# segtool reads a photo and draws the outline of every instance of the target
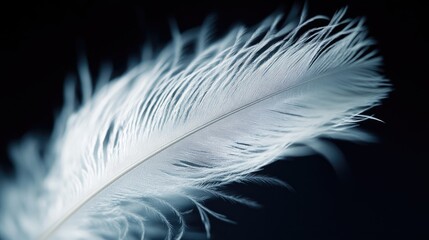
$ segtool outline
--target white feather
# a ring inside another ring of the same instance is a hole
[[[194,208],[198,210],[208,234],[210,230],[208,215],[227,220],[224,216],[205,208],[203,201],[210,197],[221,197],[251,205],[255,202],[220,192],[219,187],[237,181],[277,181],[251,175],[272,161],[296,154],[308,154],[311,146],[321,152],[328,151],[320,142],[322,137],[350,140],[367,140],[367,135],[353,128],[358,122],[370,118],[362,113],[383,99],[389,90],[388,83],[378,72],[380,58],[370,49],[374,42],[367,38],[363,20],[343,20],[345,9],[330,19],[320,16],[305,20],[305,16],[295,17],[283,24],[281,15],[271,16],[254,29],[236,27],[221,39],[210,43],[206,36],[211,34],[208,26],[182,34],[173,30],[174,41],[153,59],[147,59],[118,78],[92,90],[89,73],[84,64],[80,67],[84,105],[77,107],[73,82],[68,81],[65,88],[65,106],[56,123],[52,137],[46,147],[40,139],[28,138],[11,150],[17,171],[17,179],[2,185],[0,232],[7,239],[140,239],[164,237],[169,239],[206,237],[186,229],[187,210]]]

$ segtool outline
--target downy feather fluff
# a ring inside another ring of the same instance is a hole
[[[210,24],[206,24],[200,29],[181,33],[173,28],[173,42],[153,58],[148,53],[140,64],[111,81],[99,81],[93,90],[88,69],[83,60],[79,68],[82,90],[82,104],[78,106],[73,81],[66,82],[64,107],[56,122],[50,141],[46,143],[39,138],[29,137],[11,149],[11,155],[16,165],[16,179],[2,181],[1,192],[0,233],[6,239],[154,239],[205,238],[210,236],[209,216],[229,220],[224,216],[205,207],[204,200],[215,196],[250,205],[257,205],[252,201],[222,192],[219,188],[232,182],[257,181],[282,184],[277,180],[253,175],[264,166],[291,155],[308,154],[312,149],[329,156],[329,150],[322,142],[325,137],[348,140],[369,140],[368,135],[354,128],[360,121],[373,118],[362,113],[378,104],[390,89],[387,81],[379,74],[380,58],[372,49],[373,41],[368,39],[361,19],[344,19],[345,10],[341,10],[331,18],[320,16],[307,19],[304,13],[291,15],[286,20],[280,15],[273,15],[254,28],[235,27],[221,39],[212,41]],[[199,215],[206,229],[206,234],[186,228],[186,219],[195,213]]]

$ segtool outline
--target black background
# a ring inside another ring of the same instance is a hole
[[[428,89],[427,77],[428,51],[427,25],[424,19],[424,5],[418,1],[308,1],[310,17],[316,14],[331,15],[342,6],[349,6],[348,17],[366,16],[370,36],[377,40],[380,53],[384,58],[384,74],[393,82],[394,90],[381,106],[370,111],[377,117],[384,120],[385,124],[373,121],[364,123],[363,127],[379,137],[379,142],[375,144],[338,143],[352,170],[352,179],[348,182],[340,182],[328,163],[318,156],[279,162],[265,168],[263,174],[277,177],[286,181],[295,188],[295,193],[279,187],[247,185],[235,185],[229,188],[235,192],[255,199],[264,206],[259,209],[251,209],[238,205],[215,200],[208,203],[213,209],[226,214],[238,224],[230,224],[213,220],[212,239],[429,239],[429,187],[429,167],[427,155],[429,115],[426,97]],[[48,134],[53,124],[54,114],[61,108],[63,81],[67,74],[76,74],[76,64],[79,51],[84,51],[88,57],[91,70],[95,76],[102,62],[112,62],[116,75],[126,70],[128,59],[138,59],[142,45],[149,40],[159,49],[170,39],[169,21],[175,18],[181,31],[199,26],[208,14],[215,13],[218,37],[236,23],[255,24],[274,11],[280,9],[287,11],[294,2],[288,1],[236,1],[190,3],[179,1],[172,3],[164,2],[90,1],[79,0],[58,2],[40,1],[15,2],[13,6],[0,6],[0,25],[0,109],[0,157],[2,170],[10,174],[13,168],[8,160],[7,147],[10,142],[18,140],[30,130]]]

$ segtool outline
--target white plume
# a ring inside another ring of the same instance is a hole
[[[320,146],[323,137],[350,140],[368,140],[368,135],[354,129],[358,122],[372,117],[362,114],[378,103],[389,92],[389,83],[379,74],[380,58],[372,49],[373,41],[367,38],[362,19],[344,19],[345,10],[341,10],[331,18],[319,16],[306,20],[305,14],[290,17],[284,22],[282,15],[273,15],[254,28],[235,27],[224,37],[215,41],[208,39],[211,34],[210,24],[206,24],[199,30],[192,30],[182,34],[173,28],[173,42],[155,57],[143,59],[141,63],[116,79],[99,84],[93,93],[89,72],[85,64],[80,65],[83,104],[78,107],[73,81],[67,82],[65,88],[65,105],[57,121],[49,143],[44,143],[43,139],[29,137],[11,149],[11,155],[16,165],[16,180],[3,180],[1,188],[0,233],[6,239],[154,239],[205,238],[206,235],[188,229],[185,223],[191,209],[197,210],[209,236],[209,215],[226,220],[226,217],[205,207],[204,200],[215,196],[255,206],[252,201],[224,193],[218,188],[230,183],[240,181],[260,181],[279,183],[275,180],[253,175],[256,171],[278,159],[299,154],[309,154],[311,147],[323,152],[328,150]]]

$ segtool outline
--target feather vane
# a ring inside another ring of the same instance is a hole
[[[114,80],[100,84],[92,90],[88,69],[84,63],[80,66],[83,105],[78,106],[73,81],[66,82],[64,108],[57,120],[50,142],[44,145],[40,139],[28,137],[11,149],[17,172],[15,181],[3,181],[0,213],[0,233],[7,239],[149,239],[163,237],[168,239],[191,238],[205,238],[200,233],[188,230],[185,223],[190,209],[194,208],[198,211],[209,237],[210,227],[208,215],[228,221],[226,217],[207,208],[203,202],[211,197],[219,197],[253,206],[258,205],[251,200],[222,192],[221,187],[233,182],[254,181],[283,184],[274,179],[253,175],[261,168],[277,160],[290,156],[308,154],[312,148],[323,153],[330,150],[320,145],[325,137],[348,140],[369,140],[368,135],[354,128],[361,121],[373,118],[363,113],[379,103],[389,91],[389,84],[379,73],[381,59],[372,49],[373,41],[368,38],[362,20],[344,19],[345,10],[341,10],[331,18],[317,16],[306,20],[304,12],[301,17],[291,16],[284,24],[282,15],[273,15],[254,28],[235,27],[224,37],[216,41],[210,40],[211,30],[210,24],[205,24],[202,29],[181,33],[173,28],[173,42],[155,57],[147,57],[138,65]]]

